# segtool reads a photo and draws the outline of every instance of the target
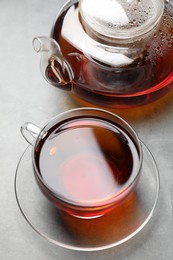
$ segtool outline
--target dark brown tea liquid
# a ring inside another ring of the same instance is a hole
[[[148,38],[148,42],[141,52],[143,57],[139,60],[137,59],[135,64],[119,68],[112,66],[107,66],[106,61],[99,62],[98,60],[93,60],[92,57],[87,57],[87,53],[83,53],[83,46],[88,46],[84,36],[85,33],[81,23],[78,6],[78,1],[73,1],[70,5],[69,3],[58,18],[52,31],[52,36],[59,44],[63,55],[73,70],[73,85],[72,90],[74,94],[87,101],[96,104],[113,108],[116,107],[129,107],[144,104],[153,101],[169,91],[173,86],[173,9],[172,5],[166,5],[164,13],[157,30]],[[52,80],[56,82],[52,72],[48,70],[48,75]],[[136,44],[140,45],[140,41]]]
[[[139,165],[139,155],[134,141],[120,128],[98,118],[90,118],[85,117],[67,121],[50,129],[49,133],[36,150],[36,161],[41,177],[46,184],[54,193],[59,195],[62,199],[77,205],[97,205],[102,204],[102,202],[111,200],[115,196],[126,191],[129,179],[134,177]]]

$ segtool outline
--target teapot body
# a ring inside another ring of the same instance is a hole
[[[97,37],[90,37],[82,23],[79,11],[79,1],[74,0],[68,2],[63,8],[57,17],[51,32],[51,37],[58,43],[63,57],[65,61],[72,70],[70,83],[73,94],[86,101],[95,104],[107,107],[114,108],[132,107],[148,103],[157,99],[169,91],[173,86],[173,3],[170,1],[165,5],[163,14],[159,22],[152,31],[144,37],[130,42],[105,43],[104,40],[98,41]],[[54,74],[49,73],[49,80],[56,86],[56,78]]]

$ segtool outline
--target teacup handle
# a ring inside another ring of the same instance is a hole
[[[32,123],[28,122],[27,122],[23,124],[20,129],[23,136],[28,143],[32,145],[34,140],[37,138],[41,130],[39,127]]]

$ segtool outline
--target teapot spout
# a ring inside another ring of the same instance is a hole
[[[33,42],[33,47],[36,52],[41,54],[40,69],[43,76],[49,83],[57,87],[63,88],[65,90],[70,90],[72,86],[72,82],[73,74],[71,67],[69,64],[64,58],[57,42],[53,39],[49,37],[39,36],[41,37],[34,37]]]

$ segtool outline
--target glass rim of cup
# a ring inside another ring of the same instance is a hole
[[[129,179],[126,183],[126,185],[128,189],[132,187],[137,180],[140,174],[142,166],[143,158],[142,145],[140,140],[137,134],[131,125],[125,120],[116,114],[112,112],[108,111],[104,109],[89,107],[82,107],[80,108],[76,108],[70,109],[59,114],[54,117],[45,124],[36,138],[34,144],[33,143],[32,156],[32,161],[34,169],[34,173],[37,180],[48,192],[51,195],[62,203],[67,203],[73,207],[79,207],[83,208],[84,211],[86,207],[94,208],[109,205],[113,204],[117,201],[121,194],[123,189],[123,185],[119,192],[117,192],[111,196],[106,199],[100,200],[100,202],[94,203],[90,201],[81,202],[77,203],[77,201],[72,200],[68,199],[50,187],[50,186],[42,177],[38,168],[35,161],[35,152],[36,144],[40,141],[40,137],[45,137],[48,131],[47,128],[50,129],[50,128],[55,125],[51,123],[55,122],[59,117],[59,119],[72,113],[82,112],[86,111],[86,116],[88,116],[87,111],[100,113],[105,114],[105,118],[100,116],[101,119],[106,121],[106,115],[113,117],[111,118],[115,118],[123,124],[123,130],[126,130],[130,136],[131,139],[133,134],[133,141],[137,147],[139,155],[139,159],[138,166],[134,174]],[[69,116],[68,118],[69,120],[73,117]],[[91,118],[94,118],[93,114]],[[113,120],[112,123],[113,125]]]

